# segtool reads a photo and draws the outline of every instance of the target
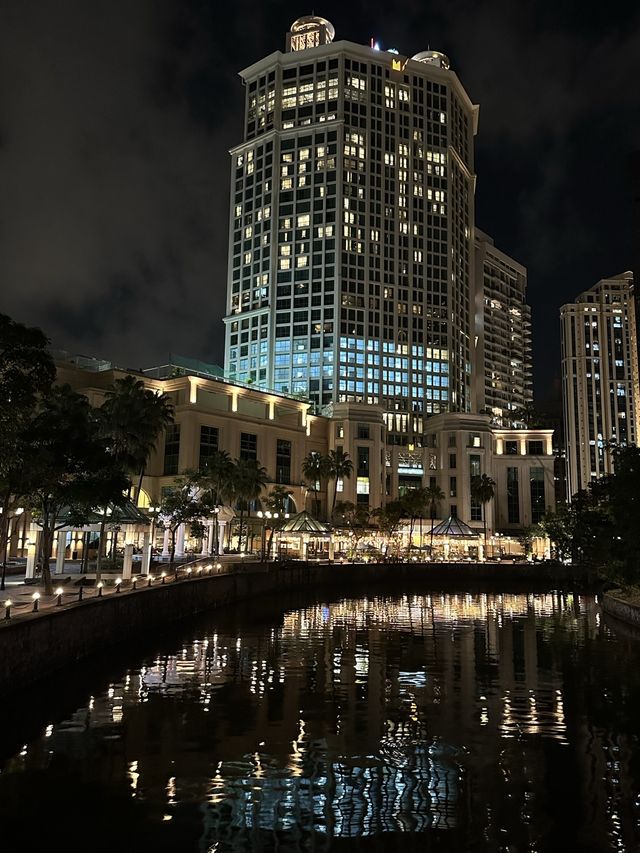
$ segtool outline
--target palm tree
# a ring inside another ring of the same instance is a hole
[[[145,386],[143,381],[129,375],[123,378],[115,380],[113,388],[106,393],[104,402],[100,408],[100,415],[102,432],[108,439],[111,453],[128,470],[138,475],[138,482],[133,502],[137,504],[147,464],[159,436],[174,420],[174,409],[167,394],[158,394]]]
[[[310,451],[308,455],[303,459],[302,466],[302,473],[306,482],[314,493],[314,513],[317,517],[320,513],[320,502],[318,496],[318,492],[323,479],[328,476],[328,457],[324,456],[317,451]]]
[[[413,538],[413,532],[416,518],[422,519],[426,506],[426,499],[424,489],[419,488],[417,489],[408,489],[402,496],[400,500],[405,514],[409,516],[410,520],[410,528],[407,552],[411,550]]]
[[[279,527],[285,515],[288,511],[289,499],[293,496],[293,492],[282,485],[274,485],[264,502],[270,512],[277,514],[280,518],[272,520],[270,527],[270,534],[266,549],[266,559],[269,560],[271,551],[272,542],[275,530]]]
[[[471,478],[471,498],[482,505],[482,513],[484,533],[485,547],[486,548],[487,537],[486,526],[486,515],[485,504],[491,501],[495,494],[495,481],[486,474],[476,475]]]
[[[199,474],[201,486],[207,494],[207,502],[213,515],[214,531],[213,547],[215,555],[219,553],[218,528],[217,515],[222,504],[231,502],[235,496],[234,489],[235,465],[227,451],[216,450],[207,460],[203,470]]]
[[[433,537],[434,523],[437,513],[437,508],[440,501],[444,500],[445,495],[441,488],[438,485],[434,484],[424,488],[424,495],[429,507],[431,523],[430,542],[430,551],[433,555]]]
[[[234,485],[234,490],[237,497],[240,510],[240,527],[238,549],[241,553],[243,516],[245,505],[250,516],[250,503],[258,498],[269,480],[267,470],[259,464],[257,460],[251,459],[238,459],[235,464]],[[245,552],[248,551],[248,534],[245,546]]]
[[[349,459],[349,454],[344,452],[341,447],[336,450],[331,450],[327,459],[327,473],[328,479],[335,480],[331,509],[331,515],[335,508],[337,496],[338,479],[343,480],[350,477],[353,471],[353,462]]]

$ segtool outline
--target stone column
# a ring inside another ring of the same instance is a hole
[[[163,534],[163,547],[161,555],[163,557],[170,557],[169,542],[170,532],[168,527],[165,527]]]
[[[25,579],[33,579],[35,576],[35,566],[37,551],[37,546],[40,533],[35,533],[35,541],[29,540],[29,544],[27,547],[27,555]]]
[[[329,560],[332,561],[334,560],[335,548],[335,544],[332,536],[329,541],[328,549],[329,551]]]
[[[208,528],[207,544],[206,553],[211,554],[213,553],[214,541],[214,533],[216,521],[211,522]]]
[[[132,543],[126,543],[124,547],[123,572],[122,576],[123,580],[129,580],[132,576],[132,563],[133,549],[134,547]]]
[[[226,524],[227,524],[226,520],[218,520],[218,535],[217,552],[216,556],[223,553],[223,549],[225,533]]]
[[[175,556],[180,558],[185,556],[184,555],[185,529],[185,524],[180,524],[177,531],[176,542]]]
[[[66,531],[59,531],[57,535],[57,546],[56,555],[55,574],[58,575],[64,573],[66,542]]]
[[[152,546],[149,532],[144,532],[143,537],[142,562],[141,571],[143,575],[148,575],[150,571],[151,554]]]
[[[207,556],[210,552],[210,545],[212,526],[211,522],[207,522],[206,531],[202,538],[201,555],[202,557]]]

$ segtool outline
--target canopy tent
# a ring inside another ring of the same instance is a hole
[[[277,539],[277,553],[281,556],[301,556],[306,558],[321,551],[331,553],[331,530],[329,526],[317,520],[308,511],[303,510],[285,521],[276,531]]]
[[[479,538],[479,533],[463,521],[454,516],[450,516],[445,520],[433,528],[433,536],[446,536],[450,538],[475,539]]]
[[[433,528],[433,538],[439,540],[445,560],[457,556],[468,557],[477,550],[478,560],[483,558],[483,545],[480,534],[465,522],[453,515],[451,515]]]

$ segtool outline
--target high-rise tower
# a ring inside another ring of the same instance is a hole
[[[607,449],[607,443],[636,444],[638,435],[638,384],[639,380],[633,278],[632,272],[625,272],[615,277],[603,280],[577,297],[576,301],[561,307],[563,404],[567,461],[567,489],[569,497],[586,488],[589,482],[613,471],[613,460]]]
[[[476,354],[473,377],[476,390],[475,408],[490,415],[494,423],[502,427],[521,426],[527,409],[532,399],[531,309],[526,302],[527,273],[525,268],[496,247],[492,238],[476,228],[475,254],[476,318]]]
[[[295,20],[287,37],[287,53],[275,52],[241,72],[246,91],[244,141],[232,151],[232,167],[225,368],[229,375],[265,388],[307,396],[320,407],[333,401],[362,402],[383,406],[391,444],[421,443],[425,416],[446,411],[472,411],[474,184],[473,140],[478,114],[444,54],[427,50],[411,57],[334,39],[334,27],[322,17],[310,16]]]

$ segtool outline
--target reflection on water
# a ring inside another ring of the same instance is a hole
[[[431,595],[327,602],[286,613],[276,625],[249,625],[233,637],[211,628],[179,650],[134,669],[60,723],[45,725],[43,736],[6,763],[0,778],[0,804],[25,773],[73,787],[79,778],[97,787],[101,799],[123,795],[147,808],[129,819],[143,821],[142,831],[181,819],[181,850],[213,851],[258,850],[330,850],[335,840],[384,836],[384,850],[402,849],[419,832],[423,840],[438,837],[449,850],[543,851],[548,850],[639,851],[639,769],[636,757],[640,680],[637,649],[616,638],[601,622],[594,599],[569,595]]]

